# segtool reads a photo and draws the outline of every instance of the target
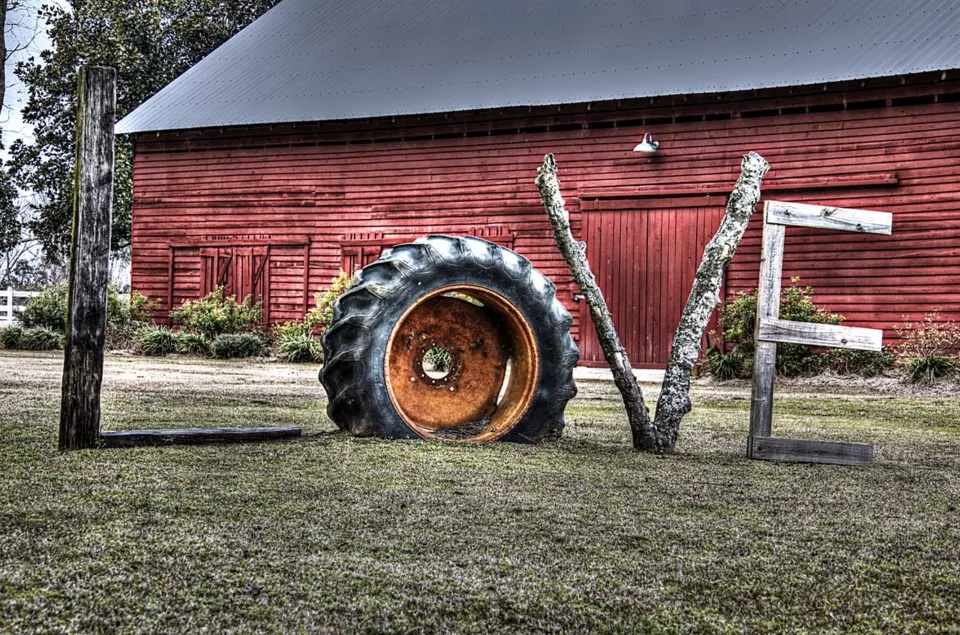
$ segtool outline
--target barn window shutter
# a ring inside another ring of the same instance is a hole
[[[515,236],[506,225],[492,225],[478,228],[471,230],[470,235],[490,241],[511,249],[513,248],[514,240]]]

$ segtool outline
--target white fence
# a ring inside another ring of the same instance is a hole
[[[0,291],[0,327],[8,326],[13,324],[17,313],[21,312],[30,298],[37,296],[40,292],[19,291],[9,287],[4,291]]]

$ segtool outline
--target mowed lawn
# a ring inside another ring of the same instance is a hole
[[[676,454],[662,459],[632,451],[620,401],[608,383],[585,383],[569,408],[565,438],[533,447],[509,444],[475,445],[354,439],[339,433],[327,418],[315,366],[110,358],[106,367],[104,429],[302,424],[305,434],[299,442],[57,453],[60,356],[2,352],[0,356],[0,632],[246,632],[438,632],[572,632],[960,632],[960,395],[905,399],[889,393],[845,395],[821,389],[783,391],[777,399],[775,431],[782,436],[873,442],[878,459],[871,469],[750,462],[743,455],[749,405],[748,388],[699,385]]]

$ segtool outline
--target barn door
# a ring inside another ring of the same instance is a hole
[[[584,233],[589,261],[611,312],[620,337],[635,368],[665,368],[669,358],[673,337],[705,247],[716,231],[724,214],[724,201],[718,197],[699,197],[691,199],[641,199],[584,201]],[[581,364],[599,366],[606,364],[585,303],[581,301]],[[717,327],[715,315],[708,330]]]
[[[250,296],[253,302],[264,301],[264,320],[269,321],[269,304],[266,300],[269,296],[269,247],[219,247],[201,249],[201,298],[220,286],[224,287],[226,296],[234,295],[239,302]]]

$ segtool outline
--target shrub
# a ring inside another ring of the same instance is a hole
[[[901,341],[897,349],[898,360],[904,367],[909,378],[916,382],[930,382],[955,372],[958,366],[957,355],[960,350],[960,325],[950,320],[943,320],[939,310],[925,315],[923,319],[916,322],[906,321],[895,329]]]
[[[163,326],[147,326],[139,329],[134,338],[134,345],[136,350],[141,354],[149,356],[164,356],[173,352],[176,350],[176,341],[175,334],[167,328]]]
[[[905,365],[905,369],[910,380],[917,383],[931,383],[940,378],[953,374],[957,369],[957,364],[951,359],[946,357],[933,356],[929,357],[922,357],[909,360]]]
[[[179,324],[182,330],[202,334],[211,339],[223,334],[232,334],[249,333],[258,329],[258,325],[262,318],[262,303],[254,303],[249,295],[242,302],[238,302],[234,296],[226,296],[222,285],[199,301],[185,301],[181,308],[170,312],[171,318]]]
[[[709,373],[718,379],[723,380],[727,380],[749,376],[752,362],[746,358],[736,349],[726,353],[722,352],[717,346],[711,346],[707,352],[707,369]]]
[[[323,357],[322,349],[319,341],[305,333],[288,333],[277,336],[274,349],[277,357],[286,361],[296,363],[302,363],[321,362]]]
[[[263,355],[267,348],[267,342],[261,335],[254,333],[243,333],[239,334],[221,334],[213,340],[211,347],[214,356],[220,358],[243,358]]]
[[[0,329],[0,343],[5,349],[15,350],[20,348],[24,330],[22,326],[18,325],[13,325]]]
[[[42,327],[36,327],[23,330],[20,340],[20,346],[21,350],[42,351],[60,350],[64,347],[63,334],[53,329]]]
[[[20,315],[20,320],[23,326],[28,329],[38,327],[62,333],[65,331],[68,301],[68,284],[60,283],[43,290],[38,296],[31,298]]]
[[[831,349],[824,356],[826,367],[840,375],[858,375],[864,377],[876,377],[893,368],[896,358],[888,349],[880,352],[849,349]]]
[[[190,333],[181,331],[175,334],[175,340],[176,350],[181,353],[203,356],[208,356],[211,352],[211,345],[207,337],[199,333]]]
[[[726,342],[734,344],[731,352],[737,353],[743,360],[747,360],[754,354],[754,338],[757,295],[756,291],[749,293],[742,293],[734,300],[724,305],[720,314]],[[780,318],[787,320],[824,324],[838,324],[844,320],[843,316],[831,313],[813,303],[812,298],[814,291],[812,287],[798,285],[798,279],[794,278],[790,286],[782,289],[780,303]],[[787,376],[819,372],[824,368],[824,359],[817,348],[796,344],[779,344],[777,352],[777,373]],[[750,373],[749,364],[744,364],[744,369],[739,376],[744,377]]]
[[[306,315],[304,322],[311,334],[320,335],[329,326],[333,318],[333,307],[337,299],[349,289],[352,283],[352,277],[341,270],[338,275],[332,279],[330,288],[326,291],[315,294],[315,305]]]
[[[289,321],[275,326],[273,334],[276,341],[278,341],[283,338],[304,335],[308,335],[310,330],[309,326],[304,322]]]

